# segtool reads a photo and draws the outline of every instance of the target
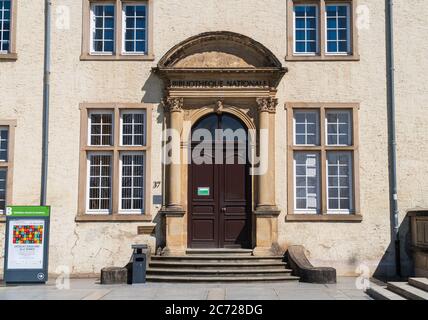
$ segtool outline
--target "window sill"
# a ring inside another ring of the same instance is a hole
[[[76,222],[151,222],[153,218],[152,217],[151,215],[130,215],[120,214],[106,215],[84,214],[82,215],[78,215],[75,219]]]
[[[17,59],[17,54],[15,53],[7,53],[5,54],[0,54],[0,61],[16,61]]]
[[[359,61],[361,56],[357,55],[337,55],[319,56],[321,55],[311,56],[287,55],[285,58],[286,61]]]
[[[316,214],[311,215],[307,214],[288,214],[285,218],[286,221],[295,222],[351,222],[361,222],[363,219],[362,215],[356,214],[351,214],[347,215],[343,214],[336,214],[314,215]]]
[[[121,54],[117,55],[99,55],[84,53],[82,53],[80,57],[81,62],[82,61],[154,61],[155,59],[154,55],[150,54],[146,55],[125,55]]]

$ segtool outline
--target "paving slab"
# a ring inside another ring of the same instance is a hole
[[[334,285],[314,284],[294,282],[241,283],[149,283],[138,285],[100,285],[98,279],[70,279],[69,289],[58,290],[53,279],[46,285],[19,286],[9,287],[0,287],[0,300],[19,299],[19,300],[34,299],[38,300],[45,299],[52,300],[65,299],[78,300],[82,299],[93,300],[209,300],[279,300],[362,300],[371,299],[362,291],[357,289],[355,285],[355,278],[339,278],[338,283]]]

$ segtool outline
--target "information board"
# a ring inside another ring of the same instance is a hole
[[[4,281],[7,283],[22,283],[26,282],[37,283],[45,283],[48,279],[48,257],[49,235],[50,207],[44,206],[11,206],[6,208],[6,226],[4,272]]]

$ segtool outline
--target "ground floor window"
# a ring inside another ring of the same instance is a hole
[[[0,215],[3,215],[5,212],[6,206],[12,204],[12,184],[13,180],[12,173],[13,175],[14,152],[14,140],[16,121],[10,120],[0,120]]]
[[[288,135],[289,169],[289,215],[350,215],[358,213],[358,172],[356,164],[358,157],[358,139],[357,106],[346,104],[292,104],[287,108],[288,112],[289,137]]]
[[[81,118],[82,133],[81,140],[81,151],[80,187],[86,191],[81,194],[79,201],[79,216],[97,216],[115,220],[136,217],[146,215],[147,207],[148,188],[146,188],[150,151],[150,123],[146,120],[150,118],[151,110],[142,104],[86,104],[81,106],[82,113]]]

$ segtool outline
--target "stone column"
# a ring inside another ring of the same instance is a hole
[[[268,146],[260,144],[267,143],[259,138],[259,149],[268,148],[266,153],[269,159],[264,159],[267,163],[267,167],[264,173],[257,176],[257,204],[255,212],[256,230],[256,246],[254,250],[254,255],[271,255],[278,254],[278,228],[277,219],[280,212],[276,206],[275,195],[275,114],[278,101],[271,97],[267,98],[261,98],[257,99],[259,115],[259,132],[268,135]]]
[[[164,111],[166,116],[169,115],[169,128],[171,131],[172,140],[170,142],[170,163],[167,168],[166,192],[167,196],[166,206],[162,210],[165,217],[166,229],[166,246],[162,253],[166,255],[180,255],[185,253],[186,245],[186,225],[184,217],[185,212],[182,205],[181,196],[181,151],[180,147],[181,141],[181,128],[183,120],[183,114],[182,110],[183,104],[183,98],[169,98],[164,101]]]

